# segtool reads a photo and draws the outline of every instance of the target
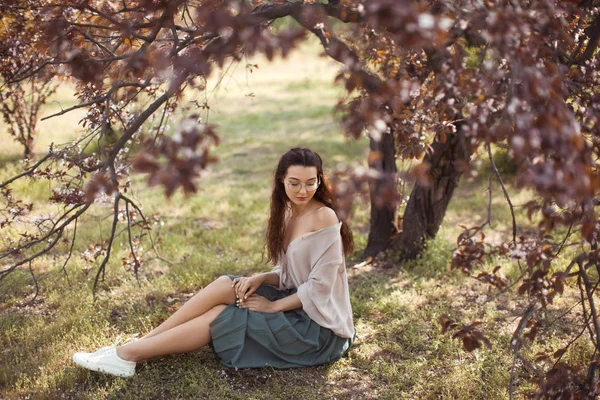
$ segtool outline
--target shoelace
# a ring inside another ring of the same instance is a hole
[[[108,346],[105,346],[101,348],[94,353],[93,352],[94,357],[99,357],[117,348],[115,347],[120,343],[122,336],[123,335],[118,335],[113,344]],[[126,339],[123,343],[124,344],[138,340],[137,337],[139,334],[137,333]]]

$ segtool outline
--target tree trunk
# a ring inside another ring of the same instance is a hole
[[[402,221],[402,230],[393,240],[389,247],[400,253],[401,259],[407,260],[416,258],[420,253],[426,239],[435,237],[444,218],[446,210],[461,176],[470,162],[471,154],[467,141],[462,130],[462,124],[456,123],[457,132],[448,136],[444,143],[437,141],[433,144],[433,153],[426,156],[423,161],[431,167],[428,172],[429,182],[417,181],[411,193]]]
[[[389,197],[384,194],[384,190],[396,190],[395,183],[395,179],[397,170],[395,160],[395,148],[393,132],[382,134],[381,140],[377,141],[370,137],[370,146],[369,167],[383,173],[386,180],[369,180],[369,186],[371,210],[370,215],[370,228],[367,246],[364,252],[364,257],[374,256],[378,253],[386,249],[397,230],[394,224],[394,219],[397,207],[396,205],[382,204],[385,197]]]
[[[33,138],[29,135],[25,141],[24,146],[24,158],[30,160],[32,160],[34,156],[33,149],[33,142],[34,142]]]

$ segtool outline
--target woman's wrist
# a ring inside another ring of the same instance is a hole
[[[271,313],[276,313],[281,311],[280,306],[281,308],[281,304],[279,300],[276,300],[271,302],[272,306]]]
[[[302,307],[302,304],[296,292],[293,294],[277,300],[273,302],[273,312],[282,312],[297,309]]]

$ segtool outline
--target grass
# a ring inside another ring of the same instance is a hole
[[[288,59],[269,64],[263,59],[248,60],[215,76],[208,85],[211,109],[202,115],[206,121],[216,124],[223,140],[214,153],[221,159],[199,182],[199,193],[186,199],[180,193],[166,201],[160,189],[147,187],[142,176],[133,176],[133,196],[140,200],[146,213],[159,212],[164,225],[154,229],[160,236],[159,253],[173,264],[160,261],[144,241],[145,259],[139,282],[120,265],[120,257],[126,256],[125,235],[119,237],[96,301],[92,300],[91,287],[98,263],[87,264],[79,255],[88,245],[108,237],[110,204],[96,203],[89,216],[79,223],[75,254],[66,267],[68,279],[61,270],[68,244],[33,263],[42,291],[34,303],[27,305],[35,289],[28,269],[18,269],[0,284],[0,398],[75,398],[88,399],[111,398],[292,399],[331,398],[354,399],[505,399],[513,357],[508,349],[515,319],[524,306],[505,295],[492,299],[483,285],[448,270],[459,223],[480,224],[487,216],[487,166],[477,179],[461,181],[440,232],[418,260],[386,270],[360,263],[369,224],[368,204],[357,203],[352,220],[357,250],[348,257],[352,307],[359,336],[348,356],[334,364],[294,370],[253,369],[232,371],[217,363],[208,347],[185,355],[165,357],[141,363],[134,378],[127,380],[89,372],[71,364],[71,353],[108,344],[120,333],[148,332],[199,290],[221,274],[247,275],[269,269],[261,259],[272,171],[281,153],[294,146],[307,146],[320,153],[329,172],[339,162],[365,164],[368,140],[346,141],[331,113],[341,90],[331,84],[338,66],[318,55],[316,43],[310,43]],[[464,353],[459,342],[441,334],[438,318],[445,313],[463,322],[482,320],[493,348]],[[51,142],[65,143],[78,134],[78,115],[68,114],[42,123],[35,151],[42,152]],[[37,202],[31,216],[56,211],[56,206],[47,203],[48,185],[42,182],[25,182],[12,185],[22,199]],[[498,241],[511,237],[510,215],[496,184],[489,240]],[[20,148],[0,134],[6,146],[0,161],[0,178],[4,179],[19,170]],[[549,326],[546,340],[525,350],[531,354],[562,345],[572,326]],[[72,89],[65,85],[44,111],[46,115],[73,104]],[[526,370],[518,369],[517,395],[523,399],[532,388]],[[591,350],[580,342],[567,356],[570,361],[581,362]],[[514,203],[523,204],[532,194],[509,187]],[[561,297],[547,312],[555,316],[566,308],[567,300]],[[518,207],[519,226],[532,229]],[[515,275],[515,266],[505,265],[503,271],[510,276]],[[243,67],[246,62],[260,65],[251,73]],[[211,90],[221,77],[223,84],[216,92]]]

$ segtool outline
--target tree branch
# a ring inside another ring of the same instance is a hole
[[[590,35],[588,40],[588,44],[584,52],[580,58],[575,62],[580,65],[591,58],[596,50],[598,46],[598,42],[600,38],[600,15],[595,18],[593,24],[592,31]]]
[[[1,189],[22,177],[32,174],[35,169],[37,168],[44,162],[50,158],[55,156],[55,154],[51,152],[47,154],[39,160],[31,167],[27,170],[1,183],[0,184],[0,189]]]
[[[94,299],[96,299],[96,290],[100,275],[104,276],[105,268],[110,256],[112,248],[112,244],[115,237],[116,227],[118,222],[119,204],[120,197],[120,193],[116,193],[114,200],[113,213],[113,219],[110,236],[109,236],[106,254],[101,264],[98,269],[95,277],[92,291],[93,293]]]
[[[505,197],[509,206],[511,214],[512,222],[513,243],[517,244],[516,243],[517,228],[516,219],[514,211],[514,207],[511,200],[503,181],[501,176],[497,168],[491,152],[491,146],[489,142],[486,145],[488,153],[489,158],[493,169],[495,173],[502,188]]]

